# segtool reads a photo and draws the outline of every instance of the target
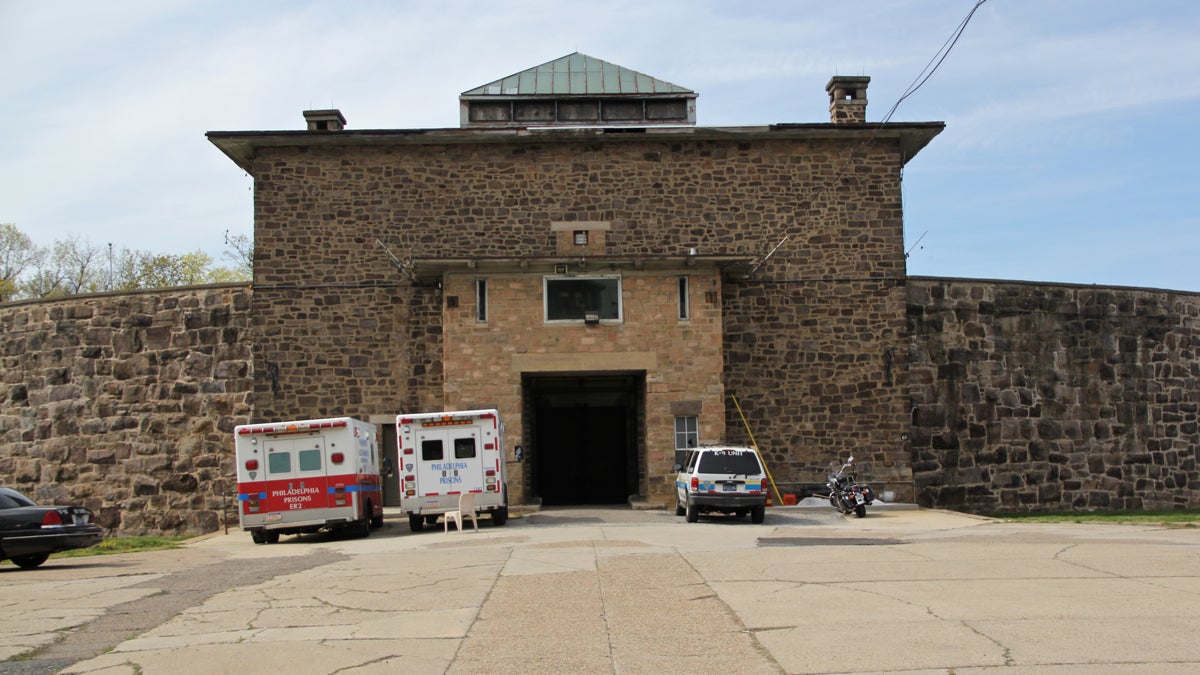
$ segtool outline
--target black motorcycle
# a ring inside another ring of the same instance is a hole
[[[850,456],[837,472],[830,474],[826,484],[830,491],[829,500],[832,506],[844,515],[853,512],[859,518],[866,516],[866,506],[872,504],[875,497],[873,490],[867,485],[859,485],[855,480],[852,474],[847,474],[846,470],[854,464],[854,457]]]

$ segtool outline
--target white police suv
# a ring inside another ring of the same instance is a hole
[[[753,523],[763,523],[768,492],[768,480],[755,450],[749,447],[705,446],[689,451],[684,465],[676,464],[676,515],[684,515],[689,523],[696,522],[701,514],[719,513],[739,517],[749,514]]]

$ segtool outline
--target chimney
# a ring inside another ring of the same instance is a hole
[[[338,109],[330,109],[326,110],[310,110],[302,112],[307,123],[307,130],[311,132],[314,131],[339,131],[343,130],[346,124],[346,120]]]
[[[834,76],[828,82],[826,89],[830,96],[830,120],[832,124],[866,124],[866,111],[867,101],[866,92],[870,77],[862,76],[853,77],[849,76]]]

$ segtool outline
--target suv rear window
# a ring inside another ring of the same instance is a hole
[[[760,473],[759,464],[755,453],[747,451],[714,451],[701,453],[697,472],[705,474],[738,474],[751,475]]]

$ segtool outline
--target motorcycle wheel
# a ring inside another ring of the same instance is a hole
[[[865,505],[857,505],[854,510],[857,517],[862,518],[866,516],[866,509]]]

